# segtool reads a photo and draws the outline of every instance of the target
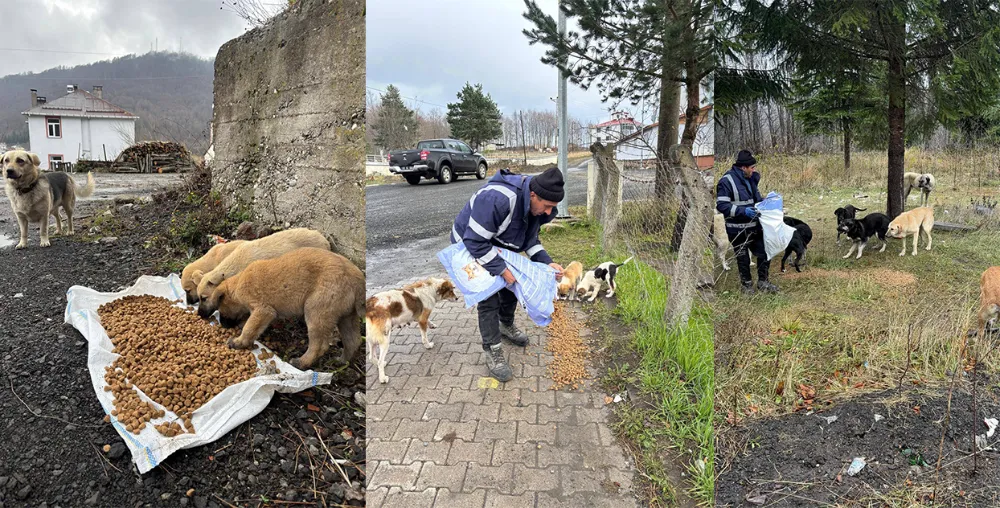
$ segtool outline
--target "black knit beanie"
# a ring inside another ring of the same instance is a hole
[[[564,182],[562,172],[556,167],[552,167],[540,174],[531,178],[529,185],[530,191],[535,193],[540,198],[549,201],[558,203],[564,199]]]
[[[749,150],[742,150],[738,153],[735,165],[739,167],[748,167],[756,165],[757,161]]]

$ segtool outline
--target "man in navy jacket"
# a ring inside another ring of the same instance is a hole
[[[758,277],[757,290],[770,293],[777,293],[778,287],[768,281],[770,261],[768,261],[764,245],[763,231],[757,219],[759,214],[754,205],[763,200],[758,189],[760,175],[755,168],[757,161],[749,151],[743,150],[738,153],[736,161],[732,168],[723,175],[717,185],[717,210],[725,217],[726,233],[734,249],[743,292],[747,294],[754,294],[754,288],[750,268],[750,252],[756,257]]]
[[[486,185],[475,193],[456,218],[451,235],[451,243],[463,242],[467,250],[491,275],[503,277],[509,286],[516,281],[495,247],[502,247],[515,252],[524,252],[535,262],[545,263],[557,270],[556,277],[560,277],[563,269],[550,258],[538,238],[541,225],[552,221],[556,213],[555,207],[564,197],[562,173],[555,166],[536,176],[517,175],[503,169],[488,181]],[[513,324],[517,301],[514,292],[505,288],[478,304],[479,325],[490,375],[503,383],[514,376],[502,352],[501,337],[518,346],[525,347],[530,342],[527,335]]]

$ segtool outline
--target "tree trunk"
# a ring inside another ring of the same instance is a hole
[[[672,166],[679,168],[684,199],[689,206],[689,214],[683,232],[683,237],[673,269],[669,292],[664,311],[664,319],[672,326],[685,326],[689,320],[702,269],[701,263],[705,256],[712,219],[712,210],[709,189],[698,172],[690,148],[683,145],[674,145],[671,150],[669,162]]]
[[[660,56],[661,85],[658,118],[656,160],[657,158],[654,186],[654,196],[661,200],[666,200],[671,190],[675,187],[676,171],[667,164],[670,147],[677,143],[678,131],[678,112],[680,108],[680,84],[677,80],[678,74],[678,68],[670,52],[665,49]],[[671,21],[665,13],[663,21],[664,35],[668,41],[670,36]]]
[[[685,126],[682,138],[681,145],[687,148],[693,154],[693,147],[699,126],[700,100],[700,83],[698,79],[698,62],[691,60],[686,64],[685,75],[685,85],[687,100],[687,104],[685,112]],[[675,252],[679,250],[686,230],[689,202],[681,192],[681,200],[671,239],[671,250]],[[675,171],[679,173],[687,170],[679,167]]]
[[[905,97],[906,93],[904,47],[904,27],[894,16],[888,16],[891,34],[887,38],[891,43],[888,65],[888,93],[889,97],[888,114],[889,137],[888,148],[887,214],[892,220],[904,210],[903,192],[904,157],[905,153]]]
[[[609,250],[611,245],[610,241],[616,233],[620,216],[622,193],[622,173],[615,163],[613,148],[604,146],[600,143],[596,143],[591,146],[591,152],[598,167],[598,181],[594,204],[599,207],[599,222],[602,226],[600,238],[601,249],[605,251]]]
[[[844,118],[842,122],[843,135],[844,139],[843,143],[844,155],[844,164],[845,170],[849,170],[851,166],[851,137],[852,136],[850,119]]]

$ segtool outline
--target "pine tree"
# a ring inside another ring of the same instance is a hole
[[[417,140],[418,124],[415,112],[407,107],[403,102],[398,89],[392,85],[388,85],[376,112],[377,116],[372,125],[374,132],[374,144],[386,150],[411,149]]]
[[[483,144],[501,137],[503,133],[501,114],[497,105],[488,94],[484,93],[481,84],[471,85],[467,82],[462,90],[457,93],[458,102],[448,104],[447,120],[453,136],[466,142],[478,150]]]

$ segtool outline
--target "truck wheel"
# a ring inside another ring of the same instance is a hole
[[[485,179],[487,172],[487,165],[484,163],[480,163],[477,170],[476,175],[477,179],[481,179],[479,180]]]
[[[421,175],[405,175],[404,177],[409,184],[412,185],[418,185],[421,179]]]
[[[451,182],[453,178],[453,175],[451,167],[447,165],[441,166],[438,178],[439,183],[443,184],[447,184]]]

